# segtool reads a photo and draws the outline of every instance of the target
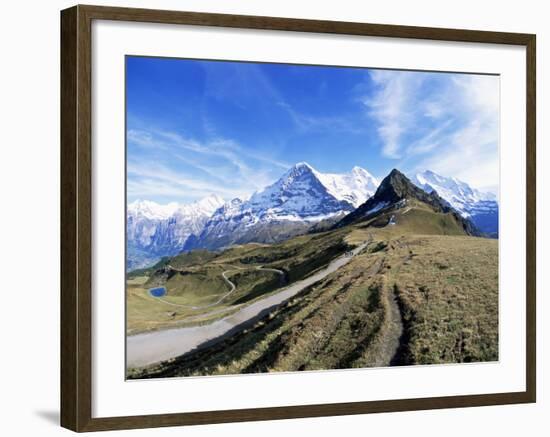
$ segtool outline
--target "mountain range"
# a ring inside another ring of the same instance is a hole
[[[378,181],[364,169],[356,167],[348,174],[322,174],[306,163],[298,163],[285,173],[278,181],[262,190],[255,193],[247,200],[235,199],[216,211],[206,223],[202,232],[186,242],[184,249],[189,250],[199,248],[216,249],[235,244],[247,243],[251,241],[266,243],[273,243],[306,232],[312,224],[325,220],[337,220],[353,210],[371,196],[377,188]]]
[[[494,236],[498,236],[498,204],[494,195],[490,193],[483,193],[454,178],[447,178],[428,171],[407,177],[395,169],[381,183],[365,169],[355,166],[349,173],[341,174],[321,173],[308,164],[303,162],[295,165],[273,184],[253,194],[247,199],[236,198],[226,202],[215,194],[189,205],[172,204],[162,205],[148,201],[136,201],[128,205],[127,222],[127,270],[149,265],[162,257],[200,248],[216,250],[235,244],[242,244],[250,242],[273,243],[316,229],[337,226],[352,222],[360,216],[371,214],[409,196],[419,199],[441,212],[454,214],[457,221],[472,235],[479,231]],[[391,181],[390,188],[384,186],[384,181]]]
[[[149,265],[164,256],[174,255],[182,251],[189,236],[200,233],[209,219],[216,210],[224,205],[224,199],[214,194],[196,202],[185,205],[174,203],[163,205],[150,201],[136,201],[127,205],[127,269],[131,270]]]
[[[443,234],[450,233],[456,233],[474,236],[482,236],[481,232],[468,218],[464,217],[434,190],[428,192],[418,187],[402,173],[394,168],[382,181],[374,195],[363,204],[340,220],[335,226],[336,228],[368,221],[374,227],[384,227],[388,225],[394,225],[403,221],[410,221],[410,217],[414,216],[424,222],[419,225],[415,223],[416,230],[423,226],[440,228]],[[408,212],[409,216],[405,217]]]
[[[434,191],[443,198],[456,210],[464,217],[471,219],[474,224],[483,232],[493,237],[498,237],[498,212],[499,208],[496,195],[489,192],[482,192],[455,178],[443,177],[429,170],[416,174],[411,177],[412,182],[425,191],[430,192]]]

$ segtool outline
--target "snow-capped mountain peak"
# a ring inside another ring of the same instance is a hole
[[[128,204],[127,210],[129,215],[141,216],[148,219],[155,220],[153,219],[161,220],[173,215],[180,205],[178,203],[174,202],[162,205],[153,201],[143,200],[136,200],[133,202]]]
[[[361,176],[366,177],[374,178],[367,170],[363,168],[358,166],[354,166],[351,171],[352,174]]]
[[[128,204],[127,212],[129,216],[141,217],[152,220],[161,220],[170,218],[176,214],[183,215],[193,215],[194,213],[211,215],[217,209],[224,204],[224,200],[219,196],[214,193],[204,198],[189,204],[182,204],[175,202],[171,202],[167,204],[160,204],[156,202],[147,200],[136,200]]]
[[[374,194],[378,185],[378,181],[364,169],[355,166],[349,173],[340,174],[328,173],[321,173],[305,162],[300,162],[291,167],[277,182],[252,195],[249,201],[252,205],[278,210],[285,215],[289,213],[294,213],[302,217],[313,216],[319,216],[331,212],[340,212],[344,210],[350,210],[361,204]],[[326,209],[320,204],[322,200]]]
[[[484,201],[497,201],[495,194],[488,192],[482,192],[469,186],[468,184],[453,177],[444,177],[430,170],[425,171],[415,174],[411,179],[416,185],[428,191],[435,191],[452,205],[456,209],[460,212],[468,204]]]
[[[187,210],[193,209],[203,214],[207,215],[211,215],[220,207],[225,203],[224,199],[219,196],[215,194],[210,194],[210,195],[200,200],[188,205],[183,206]]]
[[[200,233],[206,222],[213,213],[224,204],[223,198],[213,194],[190,204],[180,204],[173,202],[163,205],[152,201],[138,200],[128,204],[127,213],[127,235],[128,257],[127,262],[128,268],[136,268],[149,264],[163,256],[176,254],[180,251],[190,235]]]
[[[248,201],[243,203],[243,207],[249,209],[258,217],[265,216],[267,211],[272,218],[279,216],[287,217],[293,215],[306,219],[341,211],[347,205],[342,205],[340,200],[331,194],[328,188],[321,180],[322,175],[307,163],[302,162],[293,166],[276,182],[253,194]],[[346,207],[350,209],[351,204]]]
[[[296,227],[300,223],[302,233],[305,226],[309,226],[315,222],[346,214],[362,203],[374,193],[378,184],[377,180],[365,170],[357,166],[348,173],[343,174],[321,173],[304,161],[291,166],[276,182],[251,195],[248,200],[235,199],[218,209],[208,221],[200,235],[195,239],[190,240],[184,249],[191,249],[199,247],[214,248],[247,241],[272,242],[273,236],[272,230],[275,226],[280,230],[283,226]]]
[[[304,161],[297,163],[290,169],[302,169],[306,171],[308,170],[312,171],[314,170],[313,167],[306,162]]]
[[[484,232],[494,235],[498,235],[498,204],[497,197],[494,193],[488,192],[483,192],[454,177],[445,177],[429,170],[414,174],[410,177],[411,181],[419,187],[428,192],[435,191],[463,216],[469,218]]]
[[[355,207],[357,207],[363,203],[374,194],[380,182],[366,170],[360,167],[356,166],[348,173],[340,174],[322,173],[315,171],[316,176],[333,196],[340,200],[347,201]]]

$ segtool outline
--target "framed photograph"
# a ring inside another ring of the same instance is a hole
[[[89,431],[536,402],[535,299],[535,35],[483,31],[88,6],[76,6],[61,12],[61,425],[75,431]]]

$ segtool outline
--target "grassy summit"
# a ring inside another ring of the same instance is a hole
[[[394,169],[381,183],[374,195],[354,211],[343,218],[335,227],[341,227],[351,224],[359,223],[380,216],[385,212],[396,210],[406,211],[405,205],[411,203],[432,214],[424,214],[427,220],[440,222],[438,226],[443,235],[449,233],[453,234],[457,233],[475,236],[481,235],[474,224],[463,217],[435,192],[428,193],[417,187],[402,173]],[[414,228],[412,232],[421,232],[421,230]]]

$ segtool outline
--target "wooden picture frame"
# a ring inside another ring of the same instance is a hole
[[[359,414],[536,402],[536,252],[535,231],[536,209],[535,123],[536,99],[535,95],[536,83],[535,75],[536,35],[526,34],[327,21],[202,13],[87,6],[80,5],[61,11],[61,425],[77,432],[153,427]],[[91,140],[92,136],[91,111],[92,104],[91,81],[92,44],[91,27],[93,20],[180,24],[186,25],[351,35],[513,45],[526,47],[526,124],[527,198],[526,272],[526,391],[518,392],[424,398],[247,409],[99,418],[92,417],[92,275],[91,271],[92,255],[92,158]]]

